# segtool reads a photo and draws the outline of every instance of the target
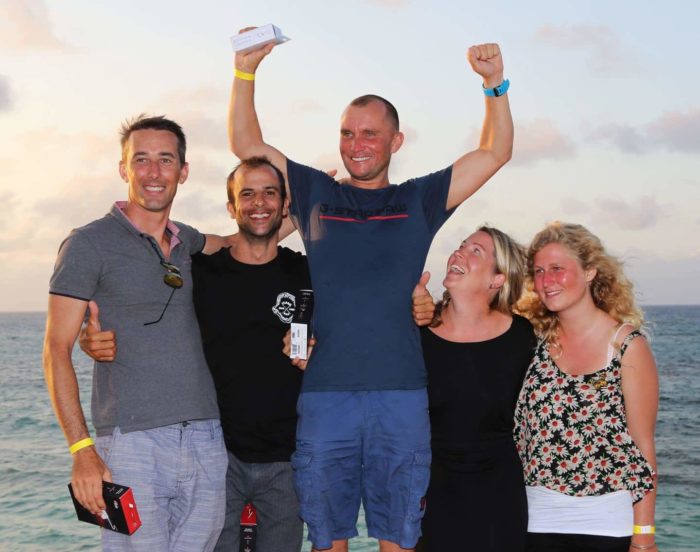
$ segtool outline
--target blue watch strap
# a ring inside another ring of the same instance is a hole
[[[492,88],[486,88],[482,86],[485,95],[489,97],[498,97],[504,95],[508,91],[510,84],[509,79],[505,79],[501,84],[496,87]]]

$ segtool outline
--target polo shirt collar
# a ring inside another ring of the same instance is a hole
[[[110,214],[123,226],[142,237],[147,235],[136,227],[136,225],[130,220],[125,211],[127,205],[127,201],[116,201],[110,210]],[[172,220],[168,219],[166,226],[166,231],[170,234],[171,238],[170,247],[172,248],[181,243],[182,243],[178,236],[180,230]]]

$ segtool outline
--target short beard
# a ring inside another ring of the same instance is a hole
[[[269,231],[261,235],[253,233],[244,225],[239,225],[239,232],[243,238],[249,243],[254,244],[267,244],[273,241],[277,244],[279,230],[282,224],[282,220],[281,218],[271,226]]]

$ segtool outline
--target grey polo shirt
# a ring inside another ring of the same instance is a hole
[[[219,418],[214,385],[204,357],[192,299],[191,255],[204,248],[204,236],[195,229],[180,223],[168,222],[168,231],[171,236],[170,262],[180,269],[185,285],[175,291],[161,321],[151,325],[143,325],[158,319],[172,291],[162,280],[166,271],[161,265],[156,242],[135,228],[116,204],[106,216],[72,232],[61,245],[50,285],[50,293],[85,300],[95,300],[99,306],[102,328],[116,331],[118,346],[116,360],[108,363],[95,362],[92,395],[92,420],[98,435],[109,435],[116,426],[123,432],[154,428],[189,420]]]

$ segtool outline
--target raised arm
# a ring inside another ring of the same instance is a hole
[[[473,194],[511,158],[513,143],[513,124],[507,94],[496,97],[486,96],[485,101],[485,116],[482,129],[479,148],[464,155],[455,162],[452,169],[452,175],[446,208],[450,209],[456,207]],[[502,84],[504,79],[503,64],[499,46],[495,44],[481,44],[468,49],[467,58],[474,71],[483,78],[483,88],[492,89]]]
[[[272,50],[274,45],[270,44],[247,53],[236,53],[235,58],[235,66],[236,72],[233,80],[229,110],[228,125],[228,133],[231,150],[239,159],[244,159],[254,156],[266,156],[277,167],[281,170],[287,181],[286,166],[286,157],[276,149],[264,142],[254,104],[255,74],[260,63]],[[244,32],[255,27],[248,27],[239,32]]]
[[[70,446],[90,436],[81,405],[77,380],[71,357],[72,350],[84,316],[87,304],[82,300],[56,295],[50,295],[43,358],[45,377],[50,397],[59,423]],[[105,506],[102,494],[102,480],[111,481],[111,473],[97,453],[94,446],[87,446],[73,454],[72,485],[77,500],[91,512],[99,513]]]

